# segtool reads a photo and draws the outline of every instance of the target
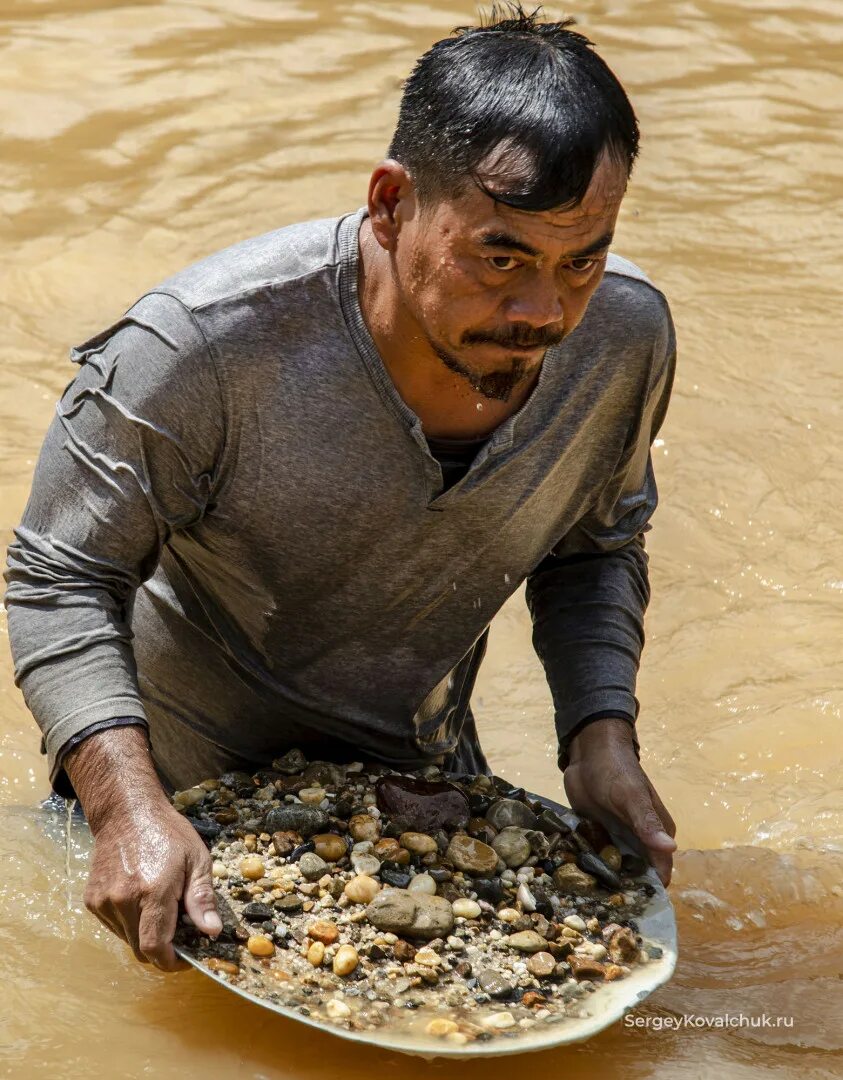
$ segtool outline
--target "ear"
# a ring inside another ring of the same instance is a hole
[[[372,231],[379,244],[386,250],[391,251],[395,249],[402,224],[412,219],[416,211],[416,203],[412,180],[405,167],[393,159],[385,159],[376,166],[370,178],[368,196],[368,209]]]

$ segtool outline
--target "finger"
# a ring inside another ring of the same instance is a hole
[[[142,909],[139,922],[139,948],[151,963],[161,970],[167,972],[182,970],[189,966],[176,955],[173,945],[173,941],[178,917],[178,901],[174,895],[149,897]]]
[[[665,887],[669,885],[671,880],[673,860],[671,853],[656,851],[649,848],[648,853],[651,863]]]
[[[119,936],[129,945],[137,961],[146,965],[149,961],[139,947],[137,925],[138,919],[137,904],[126,901],[117,902],[113,901],[109,903],[110,918],[120,926]]]
[[[661,818],[654,807],[648,786],[639,783],[630,794],[626,804],[627,818],[637,836],[650,849],[657,852],[671,852],[676,850],[677,845],[674,839],[666,832]]]
[[[671,838],[675,838],[676,832],[676,826],[674,820],[668,811],[660,797],[650,781],[648,779],[648,785],[654,808],[661,819],[665,830]]]
[[[222,922],[218,913],[212,881],[210,859],[198,866],[194,866],[190,871],[184,893],[184,904],[186,912],[196,927],[202,932],[214,938],[222,931]]]

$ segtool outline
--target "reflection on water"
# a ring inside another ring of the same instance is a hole
[[[569,1077],[834,1076],[843,1071],[843,949],[841,745],[841,461],[839,286],[840,50],[843,27],[837,2],[817,0],[795,7],[772,0],[740,3],[594,0],[581,6],[580,20],[631,90],[644,130],[643,155],[621,215],[616,250],[639,262],[668,291],[682,350],[671,412],[653,453],[663,502],[648,538],[653,592],[640,690],[646,767],[678,822],[681,846],[672,892],[680,930],[680,962],[674,979],[636,1011],[651,1027],[618,1025],[583,1046],[538,1054],[529,1065]],[[26,498],[34,459],[57,396],[73,374],[66,348],[109,322],[151,284],[216,248],[288,222],[346,211],[363,202],[368,171],[388,142],[401,80],[418,54],[455,23],[472,21],[470,6],[234,0],[119,6],[96,0],[5,0],[0,31],[0,291],[5,347],[0,376],[0,541],[6,544]],[[0,647],[0,976],[0,1062],[11,1076],[362,1077],[395,1064],[409,1077],[453,1068],[348,1045],[253,1008],[195,973],[169,979],[138,966],[83,908],[86,849],[79,830],[37,808],[46,786],[34,729],[12,684],[6,645]],[[529,623],[520,594],[497,617],[474,707],[491,766],[549,796],[559,793],[547,689],[529,642]],[[794,1016],[793,1027],[654,1029],[654,1018],[738,1014]],[[517,1062],[461,1064],[467,1077],[507,1076]]]

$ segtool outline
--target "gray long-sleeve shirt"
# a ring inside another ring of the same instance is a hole
[[[17,683],[42,730],[53,777],[60,748],[92,724],[124,716],[183,724],[200,738],[257,762],[315,734],[398,764],[418,764],[454,748],[494,614],[526,578],[536,644],[553,693],[560,748],[581,719],[601,710],[638,715],[635,686],[649,592],[644,536],[658,499],[649,449],[667,410],[675,366],[675,338],[666,299],[635,266],[614,256],[579,328],[546,355],[538,382],[524,407],[497,428],[461,480],[446,490],[417,418],[398,395],[365,325],[357,298],[358,231],[365,209],[342,217],[299,224],[244,241],[191,266],[142,296],[117,322],[70,352],[80,371],[61,397],[36,468],[31,496],[8,554],[6,603]]]

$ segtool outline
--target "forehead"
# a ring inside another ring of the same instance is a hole
[[[597,167],[583,201],[571,209],[533,212],[519,210],[496,201],[472,182],[457,197],[441,206],[443,231],[448,237],[470,241],[488,232],[509,232],[539,249],[583,247],[613,229],[626,188],[626,174],[623,166],[605,157]],[[490,190],[494,190],[494,183],[488,183]]]

